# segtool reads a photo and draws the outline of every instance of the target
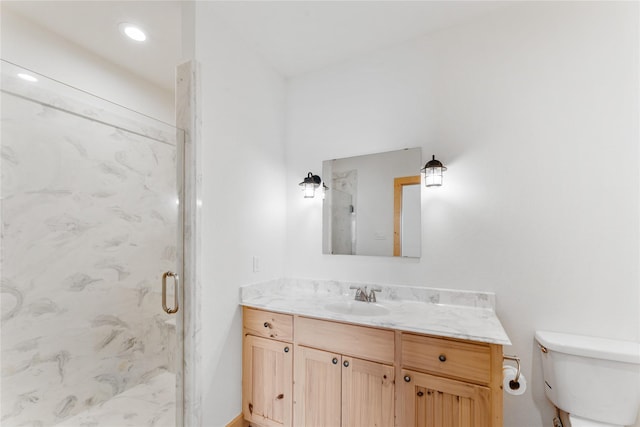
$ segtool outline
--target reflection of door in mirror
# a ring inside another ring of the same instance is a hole
[[[332,201],[333,205],[332,214],[332,254],[345,254],[350,255],[355,254],[353,250],[355,246],[354,238],[355,236],[355,214],[352,195],[337,189],[335,189],[332,195]]]
[[[420,204],[420,175],[415,176],[401,177],[394,179],[394,246],[393,255],[405,257],[420,257],[421,247],[421,227]]]

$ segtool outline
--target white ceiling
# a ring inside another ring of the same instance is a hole
[[[344,60],[352,56],[404,41],[491,12],[505,4],[501,2],[467,1],[300,1],[215,1],[216,12],[241,37],[277,69],[287,76],[294,76]],[[2,6],[127,69],[171,90],[174,84],[174,66],[181,61],[181,14],[180,1],[56,1],[2,1]],[[138,23],[148,33],[148,42],[141,44],[131,43],[120,34],[117,27],[120,22]]]
[[[181,9],[179,1],[98,1],[94,0],[74,1],[2,1],[1,6],[21,16],[106,59],[169,90],[173,90],[175,82],[174,68],[180,62],[181,38]],[[127,39],[119,32],[118,25],[123,22],[138,24],[146,31],[148,39],[145,43],[136,43]]]
[[[217,2],[216,7],[220,15],[275,67],[287,76],[297,75],[341,61],[353,56],[398,43],[462,22],[504,6],[505,2],[481,1],[395,1],[233,1]]]

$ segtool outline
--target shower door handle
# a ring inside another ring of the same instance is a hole
[[[163,274],[162,279],[162,307],[165,312],[169,314],[173,314],[179,311],[179,307],[178,297],[179,291],[179,275],[170,271],[168,271]],[[174,284],[174,308],[167,308],[166,297],[166,287],[167,277],[172,277]]]

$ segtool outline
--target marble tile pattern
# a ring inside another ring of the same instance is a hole
[[[176,379],[174,374],[162,373],[151,378],[147,381],[137,385],[112,398],[101,404],[93,406],[82,412],[59,423],[55,427],[175,427],[175,395],[174,391]]]
[[[173,348],[169,348],[170,335],[175,333],[175,327],[164,322],[171,317],[161,310],[161,274],[167,270],[175,270],[177,260],[176,145],[87,119],[92,113],[81,116],[4,92],[3,85],[1,151],[2,276],[1,287],[1,402],[0,425],[5,426],[51,426],[110,399],[171,369]],[[175,383],[168,393],[175,393]]]
[[[486,292],[465,291],[429,288],[414,286],[403,286],[323,280],[295,279],[285,278],[242,287],[240,293],[241,305],[279,312],[354,323],[359,324],[475,341],[506,345],[512,345],[495,312],[495,294]],[[383,289],[377,295],[377,301],[389,310],[389,314],[370,316],[337,313],[329,310],[325,306],[338,302],[353,300],[355,291],[349,288],[353,286]]]

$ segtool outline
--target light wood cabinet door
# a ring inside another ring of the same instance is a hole
[[[296,427],[341,427],[341,391],[342,359],[341,355],[300,346],[296,346],[294,373],[295,377],[294,392],[294,418]]]
[[[394,427],[394,370],[393,366],[343,356],[342,365],[342,427]]]
[[[301,346],[297,346],[295,359],[294,422],[297,427],[394,427],[394,370],[393,366],[363,360]]]
[[[408,427],[490,427],[491,409],[489,388],[481,386],[402,369],[403,417],[402,425]]]
[[[256,423],[265,427],[292,427],[292,401],[293,345],[250,335],[245,335],[244,339],[243,360],[243,415],[247,421]]]

